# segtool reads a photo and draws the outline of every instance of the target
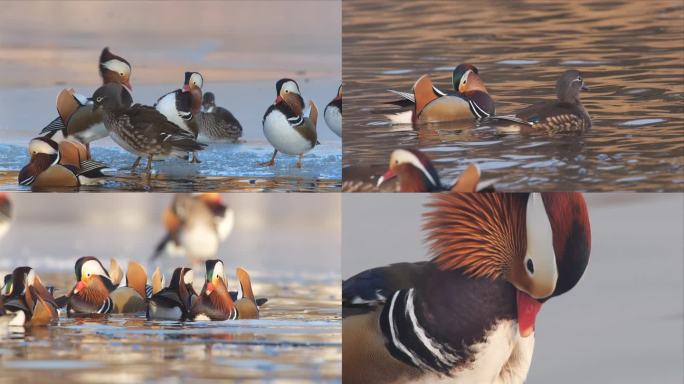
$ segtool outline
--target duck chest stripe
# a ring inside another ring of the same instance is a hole
[[[111,299],[112,298],[108,297],[107,298],[100,308],[98,309],[97,313],[102,314],[106,314],[111,312],[113,304]]]
[[[470,106],[470,108],[474,115],[475,115],[479,118],[491,116],[489,114],[477,105],[478,104],[471,100],[467,100]]]
[[[395,292],[389,305],[385,306],[380,318],[381,329],[386,339],[386,345],[391,355],[397,359],[420,369],[448,375],[454,361],[458,358],[438,346],[429,337],[423,328],[419,325],[420,321],[415,312],[415,306],[413,300],[414,290],[410,289]]]

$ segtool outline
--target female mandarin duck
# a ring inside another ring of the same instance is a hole
[[[291,79],[281,79],[276,84],[277,97],[274,103],[267,109],[262,122],[264,134],[269,142],[274,148],[273,156],[269,161],[259,164],[263,166],[273,166],[278,151],[291,155],[299,155],[296,168],[301,168],[301,162],[303,155],[311,150],[318,143],[316,127],[318,112],[315,103],[310,101],[310,112],[308,117],[304,117],[304,102],[297,83]]]
[[[112,281],[108,273],[99,260],[94,257],[89,256],[79,258],[75,263],[76,284],[69,294],[67,308],[67,314],[69,317],[78,316],[84,316],[108,314],[113,311],[113,303],[110,297],[110,293],[116,289],[116,285]]]
[[[504,133],[529,133],[540,132],[549,134],[580,133],[590,129],[592,124],[591,119],[580,99],[580,92],[588,89],[580,72],[576,70],[567,70],[558,79],[556,85],[556,94],[557,100],[553,102],[546,102],[535,104],[524,109],[512,116],[497,116],[498,119],[510,120],[517,124],[498,129]]]
[[[31,140],[28,147],[30,158],[29,163],[21,169],[18,175],[18,184],[38,188],[63,187],[77,187],[83,185],[91,185],[101,183],[107,176],[101,172],[108,166],[105,164],[92,160],[87,147],[78,141],[67,139],[58,143],[47,137],[39,137]]]
[[[14,270],[11,276],[11,283],[7,289],[7,296],[1,299],[4,303],[3,315],[11,317],[6,325],[13,326],[24,326],[28,327],[37,326],[43,326],[54,324],[58,319],[57,305],[53,296],[44,286],[40,278],[31,267],[19,267]]]
[[[497,180],[480,181],[481,171],[475,163],[469,165],[455,183],[450,187],[443,186],[438,174],[429,157],[418,149],[408,148],[394,150],[390,157],[389,168],[382,176],[378,178],[376,183],[371,183],[367,181],[355,180],[351,177],[343,183],[342,190],[346,192],[430,192],[444,191],[461,192],[468,192],[493,191],[493,185]]]
[[[193,302],[198,297],[193,287],[193,271],[189,268],[176,268],[173,273],[169,286],[160,290],[150,298],[147,313],[147,320],[161,320],[184,321],[190,318],[190,312]]]
[[[199,130],[199,136],[204,140],[210,142],[220,142],[225,141],[234,143],[238,143],[243,131],[241,124],[230,111],[220,106],[216,105],[214,92],[206,92],[203,96],[201,112],[197,116],[197,122]]]
[[[401,105],[412,105],[414,110],[388,116],[393,124],[428,123],[436,123],[488,117],[495,115],[495,105],[493,100],[489,95],[476,67],[470,64],[461,64],[454,69],[452,76],[452,84],[456,93],[446,93],[441,91],[434,86],[428,74],[419,78],[414,85],[412,93],[390,91],[401,96],[406,100],[393,103]]]
[[[41,131],[41,134],[58,142],[68,137],[75,139],[86,144],[107,136],[108,132],[102,123],[102,112],[94,108],[92,101],[83,96],[76,94],[73,89],[64,89],[58,94],[56,106],[59,116]],[[102,85],[112,83],[121,84],[125,90],[122,101],[126,108],[133,103],[132,95],[132,86],[130,82],[131,66],[127,60],[110,52],[108,48],[104,48],[99,59],[99,72],[102,79]]]
[[[214,321],[229,320],[234,320],[238,318],[238,310],[228,291],[227,284],[225,277],[223,263],[219,260],[206,260],[206,280],[198,298],[194,302],[191,309],[191,319],[198,321],[206,321],[210,320]]]
[[[568,291],[579,281],[588,263],[591,239],[587,208],[581,193],[515,194],[486,193],[433,194],[424,226],[433,256],[429,262],[395,264],[362,272],[343,282],[343,382],[348,383],[402,383],[417,382],[500,383],[522,383],[526,379],[533,353],[535,320],[543,301]]]

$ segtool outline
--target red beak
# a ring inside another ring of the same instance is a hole
[[[74,293],[78,293],[84,289],[86,288],[86,284],[82,281],[79,281],[76,285],[74,289]]]
[[[283,101],[283,98],[279,95],[278,95],[275,100],[274,105],[275,105]]]
[[[209,295],[213,292],[215,288],[213,284],[210,282],[208,282],[207,285],[206,290],[206,294]]]
[[[126,81],[123,83],[131,92],[133,89],[133,88],[130,82],[131,81]]]
[[[522,337],[528,337],[534,330],[536,317],[542,305],[540,302],[523,292],[518,290],[517,293],[517,307],[519,330]]]
[[[342,96],[336,96],[334,99],[334,101],[341,100],[342,98]]]
[[[182,91],[183,92],[190,92],[190,89],[191,91],[189,84],[188,86],[187,84],[183,86]]]
[[[382,175],[383,181],[386,181],[396,177],[396,173],[391,169],[389,169]]]

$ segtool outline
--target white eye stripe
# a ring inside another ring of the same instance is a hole
[[[107,273],[100,264],[100,263],[95,260],[88,260],[82,265],[81,271],[82,275],[99,275],[107,278]]]
[[[431,184],[436,186],[437,183],[432,176],[425,167],[416,156],[412,153],[403,149],[399,149],[394,151],[392,158],[394,158],[396,164],[403,163],[409,163],[420,170],[431,183]]]
[[[130,74],[130,69],[129,65],[121,61],[116,59],[113,59],[106,62],[102,63],[103,66],[108,69],[112,71],[126,75]]]

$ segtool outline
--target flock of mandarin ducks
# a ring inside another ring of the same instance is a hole
[[[173,271],[169,284],[165,287],[163,273],[157,268],[149,280],[142,265],[134,261],[129,262],[125,276],[116,259],[111,259],[109,272],[97,258],[89,256],[79,258],[75,264],[76,283],[67,294],[57,297],[53,296],[54,289],[46,286],[33,268],[26,266],[17,267],[11,274],[6,274],[0,285],[0,325],[11,326],[42,326],[56,323],[59,317],[59,310],[64,309],[68,317],[98,317],[113,313],[144,313],[148,320],[198,321],[213,320],[254,319],[259,318],[259,309],[268,299],[255,297],[248,272],[242,266],[236,269],[237,291],[229,291],[223,262],[215,258],[218,250],[218,243],[230,233],[233,225],[234,215],[231,209],[222,203],[218,194],[209,193],[193,195],[177,195],[164,213],[163,221],[168,232],[155,251],[154,258],[170,248],[185,254],[191,260],[193,267],[205,263],[206,277],[199,295],[195,290],[193,268],[180,266]],[[0,194],[0,237],[8,230],[11,217],[11,204],[6,194]]]
[[[394,124],[425,124],[449,122],[472,119],[485,119],[495,122],[500,133],[533,133],[538,132],[548,134],[580,133],[591,128],[591,120],[580,99],[580,91],[587,90],[580,72],[576,70],[567,70],[558,79],[556,85],[556,101],[534,104],[512,115],[496,115],[495,103],[486,88],[477,68],[470,64],[460,64],[454,70],[452,76],[453,92],[444,92],[433,85],[429,75],[424,75],[416,81],[411,92],[389,91],[402,98],[391,103],[399,106],[412,108],[403,112],[386,116]],[[471,192],[493,190],[494,181],[480,182],[480,171],[475,164],[470,164],[458,181],[450,187],[443,186],[428,156],[416,149],[397,149],[391,154],[389,168],[385,175],[372,181],[367,177],[361,177],[353,174],[355,170],[346,170],[342,190],[346,192],[394,191],[399,192],[431,192],[449,190],[457,192]]]
[[[194,163],[200,162],[196,153],[207,146],[206,142],[239,142],[242,134],[242,126],[232,113],[216,104],[213,92],[202,92],[204,80],[200,72],[185,72],[183,87],[162,95],[152,107],[133,103],[131,80],[131,64],[105,47],[100,56],[98,66],[103,85],[90,97],[79,95],[72,89],[64,89],[58,95],[56,104],[58,116],[40,132],[41,136],[32,139],[28,145],[30,162],[19,171],[18,184],[35,187],[74,187],[97,184],[106,176],[102,171],[108,165],[91,159],[89,143],[108,136],[123,149],[138,157],[130,168],[135,171],[143,158],[147,159],[146,172],[151,173],[152,161],[174,157],[187,158]],[[318,111],[314,101],[309,101],[310,113],[304,117],[305,104],[296,80],[284,78],[276,82],[276,98],[263,117],[263,134],[275,149],[272,158],[260,165],[274,165],[277,152],[300,156],[295,166],[300,167],[303,155],[313,149],[318,143],[316,130]],[[325,108],[324,119],[332,131],[341,137],[342,123],[342,87],[340,86],[335,97]]]

